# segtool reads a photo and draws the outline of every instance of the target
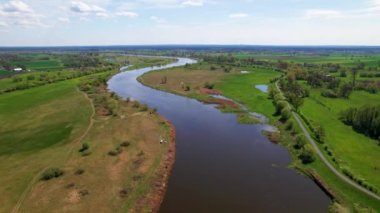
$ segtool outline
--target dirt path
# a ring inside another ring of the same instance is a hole
[[[65,158],[65,163],[69,159],[75,147],[75,146],[74,145],[84,141],[82,140],[86,137],[93,126],[94,122],[95,110],[95,108],[92,101],[88,96],[86,93],[82,92],[87,101],[89,102],[91,107],[92,113],[90,117],[90,121],[84,133],[79,137],[71,142],[74,144],[68,153],[66,160]],[[16,204],[12,210],[12,213],[17,213],[19,210],[22,204],[27,197],[28,194],[32,191],[33,187],[33,186],[39,179],[39,178],[45,170],[49,168],[49,166],[47,166],[35,175],[28,185],[27,187],[22,194]],[[79,89],[78,92],[80,92]]]
[[[347,177],[336,169],[324,155],[316,143],[311,136],[307,129],[302,122],[297,113],[293,112],[292,111],[292,115],[295,119],[302,130],[307,139],[310,143],[316,152],[319,157],[323,162],[329,169],[331,171],[340,179],[362,192],[371,197],[379,201],[380,201],[380,196],[368,190],[355,182]],[[282,96],[284,94],[283,93],[279,87],[278,84],[278,80],[275,84],[275,86]],[[290,108],[291,110],[292,108],[288,102],[286,102]]]

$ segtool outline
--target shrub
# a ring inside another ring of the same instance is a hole
[[[207,82],[204,84],[204,88],[211,89],[215,88],[214,87],[214,84]]]
[[[307,164],[311,163],[315,161],[315,157],[313,153],[309,150],[308,149],[304,149],[300,155],[299,157],[301,160],[303,164]]]
[[[123,141],[120,145],[120,147],[126,147],[130,146],[130,142],[126,141],[124,143]]]
[[[147,105],[143,104],[141,107],[140,111],[144,112],[147,111],[149,110],[147,109],[149,109]]]
[[[78,169],[75,171],[75,175],[81,175],[86,171],[83,169]]]
[[[281,112],[281,119],[280,117],[281,121],[286,121],[290,118],[291,114],[290,110],[288,108],[284,108]]]
[[[292,120],[288,120],[286,123],[285,128],[287,131],[292,131],[294,128],[294,122]]]
[[[306,141],[304,135],[297,135],[295,139],[296,142],[294,146],[295,149],[300,149],[304,148],[305,144],[306,146]]]
[[[136,101],[134,101],[132,107],[135,108],[139,108],[140,107],[140,103]]]
[[[314,131],[315,135],[315,136],[318,142],[323,143],[324,143],[325,133],[325,131],[323,127],[322,126],[318,126],[317,129],[316,127]]]
[[[332,98],[338,98],[338,94],[337,94],[332,90],[323,90],[321,94],[323,97]]]
[[[85,151],[89,149],[89,145],[87,143],[83,143],[81,149],[80,147],[79,152],[83,153]]]
[[[108,152],[108,155],[112,156],[116,156],[120,154],[121,152],[122,154],[122,150],[123,151],[121,147],[120,146],[118,147],[114,150]]]
[[[42,173],[41,177],[41,181],[42,180],[46,181],[54,178],[57,178],[63,175],[64,173],[64,171],[58,168],[50,168],[46,170]]]

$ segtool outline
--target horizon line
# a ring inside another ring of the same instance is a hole
[[[189,46],[187,47],[196,46],[209,46],[230,47],[234,46],[251,47],[357,47],[365,47],[380,48],[380,45],[358,45],[346,44],[348,45],[342,44],[111,44],[107,45],[97,44],[86,45],[88,44],[80,45],[72,44],[74,45],[35,45],[13,46],[1,46],[0,44],[0,49],[7,48],[51,48],[74,47],[151,47],[174,46]]]

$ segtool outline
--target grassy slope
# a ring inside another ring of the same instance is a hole
[[[362,91],[353,92],[349,100],[339,99],[331,99],[320,96],[320,91],[312,89],[311,97],[307,99],[301,110],[312,122],[323,126],[326,132],[326,143],[330,148],[342,167],[346,168],[354,173],[358,177],[364,180],[379,189],[380,189],[380,160],[378,157],[380,153],[380,147],[378,146],[376,141],[352,130],[352,128],[343,124],[338,118],[341,111],[346,109],[351,106],[354,107],[358,107],[368,103],[380,103],[380,95],[372,94]]]
[[[126,107],[121,107],[123,117],[121,116],[107,118],[97,117],[94,126],[84,141],[90,145],[90,156],[82,157],[78,151],[80,144],[76,145],[74,150],[69,157],[67,162],[60,166],[65,170],[66,174],[61,178],[45,182],[38,182],[33,189],[21,208],[21,212],[27,212],[29,208],[41,212],[47,212],[58,207],[65,210],[75,212],[120,212],[132,210],[139,210],[149,207],[144,200],[150,192],[157,171],[161,163],[167,152],[168,144],[161,145],[158,141],[160,137],[168,138],[168,127],[165,125],[158,125],[160,119],[155,115],[151,115],[147,112],[140,112],[130,104]],[[114,149],[125,141],[130,141],[130,146],[123,149],[123,152],[117,156],[111,156],[106,153]],[[84,174],[79,176],[74,174],[77,169],[84,169]],[[90,194],[83,196],[79,194],[85,189]],[[121,190],[125,190],[128,194],[124,196],[119,195]],[[48,197],[39,195],[49,193]],[[65,187],[73,183],[74,187]],[[139,130],[144,129],[144,132]]]
[[[0,96],[0,162],[0,199],[4,205],[0,207],[0,212],[7,212],[13,207],[18,199],[34,176],[41,170],[47,166],[61,161],[67,149],[64,145],[80,135],[88,124],[89,117],[91,113],[89,102],[76,89],[75,83],[71,81],[45,86],[24,91],[15,92],[10,94],[5,94]]]
[[[157,115],[151,115],[147,112],[141,112],[137,109],[130,107],[119,107],[121,117],[99,117],[83,142],[79,140],[89,125],[90,117],[92,113],[91,104],[77,89],[77,84],[81,79],[75,79],[21,91],[0,95],[0,204],[0,212],[10,212],[18,202],[22,201],[20,210],[27,212],[32,208],[38,211],[49,211],[53,209],[64,209],[71,208],[78,211],[89,209],[114,212],[122,207],[126,209],[146,208],[148,201],[143,202],[147,195],[152,196],[153,183],[158,168],[161,168],[163,157],[167,154],[168,144],[159,146],[158,139],[160,135],[168,138],[169,127],[163,123]],[[65,173],[63,178],[46,182],[38,182],[40,172],[49,167],[59,167],[64,169]],[[128,150],[117,157],[111,157],[106,154],[125,140],[130,141],[131,145]],[[87,158],[83,158],[77,151],[84,141],[90,144],[92,154]],[[81,189],[90,190],[90,195],[83,199],[78,194]],[[84,168],[86,174],[80,177],[73,175],[77,168]],[[120,198],[119,191],[125,188],[128,192],[128,198]],[[64,187],[75,181],[75,187],[69,190]],[[73,193],[75,198],[79,198],[80,202],[72,198]],[[138,155],[143,150],[142,158]],[[141,132],[143,128],[147,131]]]

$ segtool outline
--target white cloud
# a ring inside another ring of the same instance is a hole
[[[4,22],[0,22],[0,27],[7,27],[8,25],[8,24]]]
[[[232,13],[234,14],[230,14],[229,17],[234,19],[238,19],[245,18],[249,17],[249,14],[243,13]]]
[[[179,8],[192,7],[196,7],[205,6],[203,5],[207,2],[204,0],[135,0],[134,2],[135,6],[138,5],[141,7],[156,8]]]
[[[70,21],[70,19],[66,17],[60,17],[59,16],[58,21],[64,23],[69,23]]]
[[[203,0],[188,0],[181,3],[183,6],[203,6],[204,4]]]
[[[166,23],[166,19],[155,16],[151,16],[150,19],[156,23],[160,24],[165,23]]]
[[[87,4],[83,2],[79,1],[73,1],[71,2],[70,11],[84,15],[89,15],[93,14],[97,16],[104,17],[108,17],[107,11],[103,8],[97,5],[91,4]]]
[[[380,11],[380,0],[370,0],[369,2],[369,6],[368,10],[374,12],[378,11],[379,13]]]
[[[309,10],[305,11],[304,17],[310,19],[331,19],[342,18],[346,16],[343,13],[343,12],[335,10],[327,10],[315,9],[311,9],[313,10]]]
[[[119,16],[123,16],[133,18],[138,17],[138,14],[134,12],[126,11],[119,11],[121,12],[117,12],[116,15]]]
[[[46,26],[46,25],[42,23],[40,19],[44,16],[40,15],[33,10],[29,5],[24,2],[20,0],[11,0],[6,3],[0,4],[0,17],[4,17],[3,18],[7,25],[13,24],[13,25],[25,27],[36,26]]]

